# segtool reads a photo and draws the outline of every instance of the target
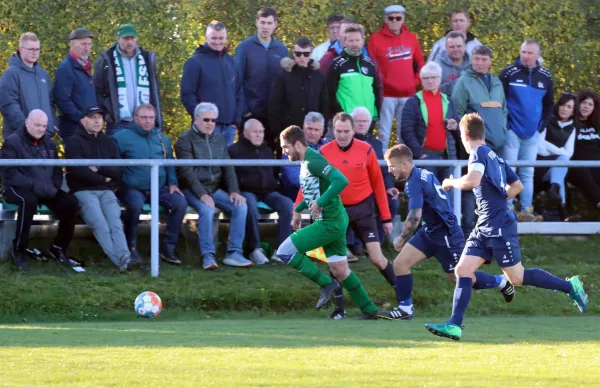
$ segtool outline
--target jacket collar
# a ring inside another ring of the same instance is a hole
[[[154,128],[149,131],[147,131],[145,130],[135,123],[132,124],[131,130],[138,135],[143,137],[147,137],[151,134],[149,133],[156,132],[158,128]]]
[[[238,142],[239,142],[246,147],[256,149],[260,149],[264,147],[265,145],[264,141],[261,145],[257,146],[253,144],[253,143],[242,135],[242,136],[239,137]]]
[[[19,133],[24,140],[36,146],[38,146],[45,143],[46,139],[46,135],[42,136],[40,139],[35,139],[34,137],[30,135],[26,128],[22,128]]]
[[[530,71],[538,70],[541,66],[538,60],[536,60],[536,67],[532,69],[527,68],[525,67],[520,59],[521,58],[517,58],[514,64],[519,68],[523,70],[532,70]]]
[[[336,145],[338,146],[341,151],[345,152],[349,150],[352,146],[354,141],[354,137],[347,146],[343,147],[342,148],[336,140]]]

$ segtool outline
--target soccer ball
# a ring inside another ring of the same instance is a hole
[[[162,309],[162,302],[159,296],[155,293],[150,291],[146,291],[137,296],[134,303],[134,309],[138,316],[145,318],[153,318],[159,315]]]

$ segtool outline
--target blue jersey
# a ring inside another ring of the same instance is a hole
[[[510,226],[516,226],[516,217],[514,213],[508,209],[507,202],[507,193],[505,188],[507,184],[511,184],[515,182],[519,179],[517,175],[491,148],[486,145],[481,145],[472,150],[470,155],[468,167],[470,171],[477,171],[483,174],[480,185],[473,189],[476,200],[479,218],[476,227],[481,234],[487,237],[495,237],[501,235],[501,229]]]
[[[422,209],[422,221],[421,226],[433,239],[442,240],[457,233],[462,235],[462,231],[458,225],[457,219],[453,212],[453,209],[450,197],[447,192],[443,190],[437,178],[430,172],[424,169],[414,167],[410,175],[407,180],[404,191],[408,199],[408,206],[409,210]]]

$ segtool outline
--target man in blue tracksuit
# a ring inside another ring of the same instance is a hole
[[[214,131],[221,134],[225,137],[226,145],[230,146],[234,142],[237,128],[241,123],[243,104],[242,80],[239,72],[236,67],[234,58],[229,55],[226,45],[227,41],[227,30],[223,23],[216,21],[209,23],[206,32],[206,43],[196,49],[194,55],[187,60],[184,66],[181,84],[181,101],[193,119],[196,106],[202,102],[210,102],[215,104],[220,112]]]
[[[281,149],[277,144],[278,136],[271,131],[268,125],[268,108],[269,92],[274,81],[282,71],[280,64],[281,59],[289,56],[288,50],[282,42],[273,37],[273,33],[277,25],[277,12],[272,8],[265,7],[258,10],[256,21],[257,33],[241,42],[236,48],[235,55],[239,71],[242,77],[245,103],[243,108],[244,122],[251,118],[261,121],[265,129],[265,139],[270,147],[275,150]]]
[[[520,56],[514,63],[503,70],[499,77],[503,84],[506,97],[508,113],[508,130],[506,143],[501,151],[502,157],[509,162],[514,160],[535,161],[537,157],[538,130],[544,127],[551,114],[553,106],[553,81],[549,70],[539,65],[540,50],[538,42],[534,40],[528,40],[521,45]],[[521,167],[518,172],[524,188],[520,195],[521,209],[518,220],[529,221],[535,221],[540,219],[533,214],[533,187],[534,167]],[[513,205],[510,199],[508,205]]]

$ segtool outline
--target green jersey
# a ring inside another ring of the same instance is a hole
[[[339,195],[347,185],[348,181],[341,172],[331,165],[318,151],[308,148],[306,152],[304,161],[302,161],[299,179],[303,198],[294,211],[300,212],[309,207],[312,201],[317,201],[317,203],[322,209],[322,213],[317,220],[332,220],[344,218],[346,211],[342,203]]]

